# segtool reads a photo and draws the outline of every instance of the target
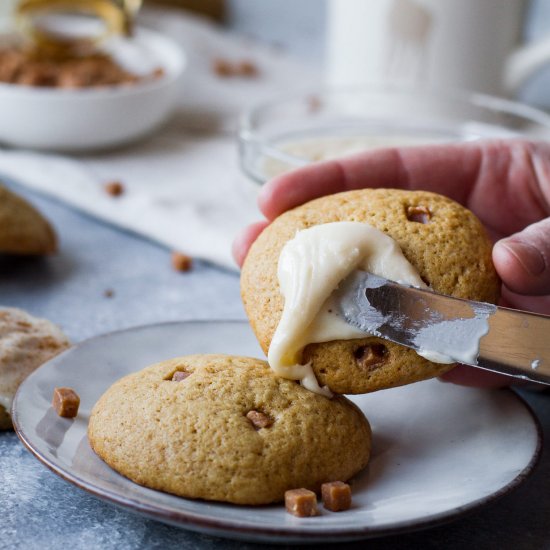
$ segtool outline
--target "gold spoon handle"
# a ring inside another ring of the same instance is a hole
[[[16,10],[16,18],[24,34],[31,38],[37,48],[55,54],[70,54],[70,50],[75,48],[75,43],[98,43],[112,35],[123,35],[128,36],[132,34],[134,18],[141,5],[141,0],[20,0]],[[54,34],[40,29],[35,23],[35,18],[41,15],[47,15],[57,13],[80,13],[95,16],[105,23],[105,31],[98,36],[68,41]]]

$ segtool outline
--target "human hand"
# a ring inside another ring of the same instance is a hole
[[[495,243],[493,250],[493,263],[503,283],[501,305],[550,315],[550,206],[550,144],[511,140],[472,143],[372,150],[347,158],[313,164],[282,175],[272,180],[263,187],[259,196],[259,207],[267,219],[246,228],[235,241],[233,249],[236,261],[241,266],[251,244],[267,224],[284,211],[321,196],[354,189],[383,187],[431,191],[445,195],[464,205],[477,215]],[[492,387],[510,384],[512,379],[470,367],[460,366],[443,376],[443,380],[477,386]]]

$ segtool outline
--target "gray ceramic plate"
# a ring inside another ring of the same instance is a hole
[[[454,386],[433,380],[354,398],[370,420],[374,432],[373,454],[369,467],[353,481],[354,503],[352,510],[342,513],[323,512],[318,518],[299,519],[285,513],[283,506],[245,507],[189,500],[141,487],[114,472],[93,453],[86,438],[86,429],[91,408],[102,393],[118,378],[160,360],[191,353],[223,353],[263,356],[247,323],[242,322],[212,321],[208,322],[181,322],[141,327],[112,333],[89,340],[69,350],[41,367],[22,384],[14,400],[13,417],[17,432],[22,441],[40,460],[63,478],[105,500],[161,521],[201,532],[248,540],[292,543],[359,539],[427,527],[455,518],[505,493],[520,483],[534,467],[540,451],[541,435],[538,425],[528,407],[512,391],[485,391]],[[75,420],[59,418],[49,406],[54,386],[72,386],[81,396],[80,412]]]

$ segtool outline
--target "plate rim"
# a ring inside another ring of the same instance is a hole
[[[536,435],[536,446],[529,462],[510,482],[496,491],[464,505],[417,520],[408,520],[384,527],[361,526],[340,528],[336,527],[315,529],[303,524],[291,525],[280,527],[255,524],[244,517],[242,522],[237,522],[233,519],[218,518],[185,510],[167,511],[158,506],[125,497],[116,492],[98,487],[52,461],[33,446],[19,421],[16,405],[23,387],[30,383],[36,373],[64,355],[74,352],[88,343],[118,334],[167,326],[180,325],[217,323],[239,325],[249,325],[245,319],[200,319],[198,320],[180,320],[138,325],[104,333],[84,339],[42,365],[27,377],[19,387],[14,398],[11,413],[15,433],[28,451],[50,470],[64,480],[102,500],[122,508],[171,525],[197,532],[209,532],[218,536],[251,541],[271,541],[307,543],[347,541],[387,536],[428,529],[463,517],[511,492],[532,474],[541,458],[543,442],[543,433],[540,421],[529,404],[521,395],[509,388],[500,389],[510,394],[525,408],[534,424]],[[204,503],[209,502],[195,499],[184,499]],[[120,474],[109,467],[114,473]]]

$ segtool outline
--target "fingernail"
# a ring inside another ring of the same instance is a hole
[[[533,246],[527,243],[518,241],[501,242],[501,245],[505,247],[511,253],[530,275],[535,276],[540,275],[546,268],[546,263],[544,258],[539,250]]]

